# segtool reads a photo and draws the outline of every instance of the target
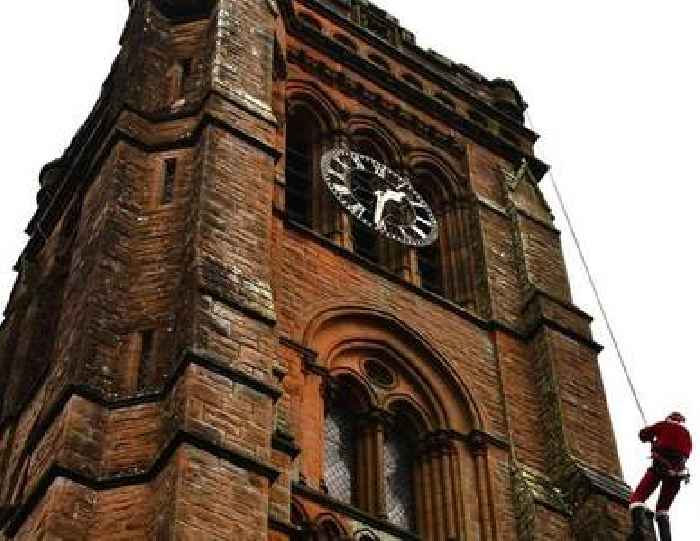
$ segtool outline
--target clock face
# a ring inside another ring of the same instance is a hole
[[[391,239],[410,246],[428,246],[436,240],[438,229],[436,220],[432,211],[408,179],[396,173],[385,165],[370,157],[343,149],[333,149],[324,154],[321,165],[323,178],[331,191],[342,206],[356,219],[366,226]]]

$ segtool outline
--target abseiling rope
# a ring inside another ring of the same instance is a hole
[[[584,268],[587,278],[595,297],[596,301],[604,320],[607,330],[616,351],[619,361],[636,404],[645,426],[649,425],[636,389],[632,380],[627,364],[624,359],[618,341],[614,332],[591,271],[583,252],[583,250],[569,214],[551,168],[548,171],[548,175],[554,190],[579,256]],[[536,131],[529,112],[525,111],[527,121],[533,131]]]

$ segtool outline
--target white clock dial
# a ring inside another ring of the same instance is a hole
[[[322,172],[325,182],[340,204],[356,219],[366,226],[393,240],[412,246],[428,246],[437,240],[438,229],[435,217],[429,206],[408,180],[385,165],[370,157],[344,149],[339,148],[326,152],[322,159]]]

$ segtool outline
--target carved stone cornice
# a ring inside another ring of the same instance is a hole
[[[369,107],[419,136],[427,140],[432,144],[441,148],[453,155],[459,156],[464,153],[464,149],[451,134],[439,131],[433,126],[424,122],[401,105],[398,99],[394,101],[387,101],[381,94],[375,93],[368,89],[362,81],[353,79],[344,71],[336,70],[322,61],[310,58],[303,49],[293,49],[288,52],[288,59],[290,63],[298,65],[302,70],[314,76]]]

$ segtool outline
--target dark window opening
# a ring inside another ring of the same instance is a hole
[[[418,268],[421,280],[421,287],[431,292],[439,295],[443,295],[444,291],[442,275],[441,255],[439,245],[437,240],[433,245],[418,249],[417,257],[418,259]]]
[[[379,244],[377,238],[377,233],[368,229],[368,228],[353,221],[352,232],[353,241],[355,252],[360,256],[375,263],[379,263]]]
[[[181,99],[185,98],[188,82],[191,77],[192,73],[192,68],[193,64],[191,58],[186,58],[179,61],[179,80],[177,86],[177,94],[176,98]]]
[[[181,60],[181,64],[183,77],[183,80],[189,77],[192,73],[192,58],[186,58]]]
[[[313,223],[312,206],[314,165],[313,148],[313,135],[316,131],[309,114],[297,113],[290,117],[287,128],[286,159],[286,208],[289,219],[307,227],[312,227]]]
[[[167,204],[173,201],[177,167],[177,158],[170,158],[165,160],[163,172],[163,186],[161,200],[161,204]]]

